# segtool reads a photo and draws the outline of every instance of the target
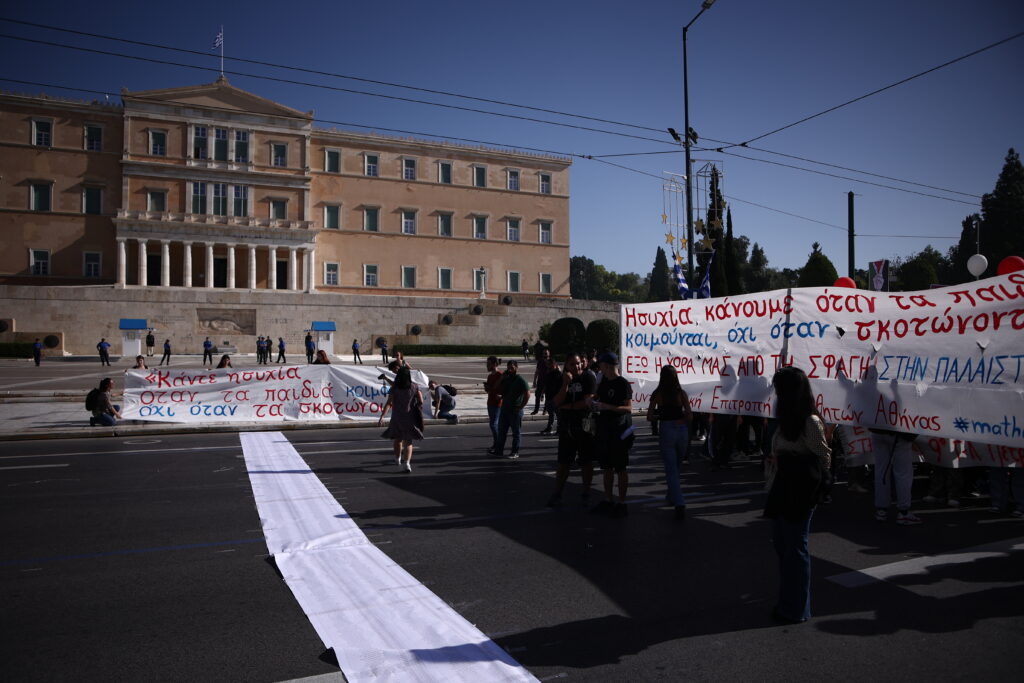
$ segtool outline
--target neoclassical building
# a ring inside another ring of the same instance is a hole
[[[477,298],[483,288],[489,293],[569,298],[569,158],[314,127],[313,112],[302,112],[231,86],[222,76],[214,84],[122,93],[120,104],[64,100],[45,96],[0,95],[0,229],[5,249],[0,250],[0,285],[89,285],[119,288],[169,288]]]

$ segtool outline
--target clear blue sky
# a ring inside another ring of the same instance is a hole
[[[227,55],[479,96],[663,129],[683,129],[681,28],[700,10],[699,0],[622,2],[577,0],[505,3],[434,2],[238,3],[178,2],[160,9],[138,2],[77,3],[58,0],[40,5],[14,3],[0,10],[0,16],[208,52],[208,58],[82,37],[0,22],[3,33],[217,68],[210,46],[220,24],[225,27]],[[690,120],[702,138],[741,142],[1023,31],[1024,4],[1016,0],[864,0],[857,2],[718,0],[692,27],[689,34]],[[1024,37],[755,143],[767,149],[976,195],[992,190],[1008,147],[1024,148]],[[764,246],[772,267],[801,267],[815,240],[845,275],[847,191],[855,191],[858,233],[958,236],[962,219],[975,207],[700,151],[697,159],[725,159],[724,192],[731,197],[735,231]],[[593,156],[672,150],[671,140],[664,134],[227,61],[226,70],[262,74],[580,124],[665,140],[659,143],[231,75],[232,84],[330,120]],[[618,271],[648,272],[663,238],[661,181],[587,159],[576,159],[571,172],[572,251]],[[117,92],[211,82],[217,74],[0,39],[0,77]],[[954,239],[860,237],[857,241],[857,266],[865,268],[868,260],[915,253],[929,243],[944,252]],[[648,173],[683,172],[682,153],[609,159]],[[753,202],[839,226],[834,228],[768,211],[737,200]],[[852,174],[766,154],[741,153],[845,175]],[[42,88],[4,82],[0,88],[36,93]],[[978,200],[919,187],[913,189],[969,201]]]

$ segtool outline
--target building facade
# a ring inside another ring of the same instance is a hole
[[[318,128],[311,112],[302,112],[233,87],[223,77],[214,83],[192,87],[122,93],[120,105],[8,94],[0,95],[0,222],[5,248],[0,251],[0,285],[88,285],[127,288],[169,288],[346,294],[478,298],[484,289],[492,298],[507,295],[569,296],[569,159],[558,157]]]

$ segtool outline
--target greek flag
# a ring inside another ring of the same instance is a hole
[[[678,292],[681,299],[686,299],[690,298],[690,291],[684,275],[683,274],[678,255],[673,248],[672,253],[674,266],[673,267],[674,276],[676,281]]]
[[[699,288],[693,293],[693,298],[711,298],[710,274],[716,251],[712,251],[712,255],[708,262],[705,273]]]
[[[217,49],[223,46],[224,39],[223,28],[217,34],[211,48],[213,50]]]

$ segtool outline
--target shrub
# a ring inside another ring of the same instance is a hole
[[[605,349],[617,352],[619,344],[619,336],[620,332],[619,325],[616,321],[609,319],[598,319],[591,322],[586,329],[585,339],[587,348],[591,348],[601,350]]]
[[[586,329],[582,321],[576,318],[568,317],[558,319],[552,323],[549,335],[549,342],[552,354],[562,358],[569,351],[582,349],[586,340]]]

